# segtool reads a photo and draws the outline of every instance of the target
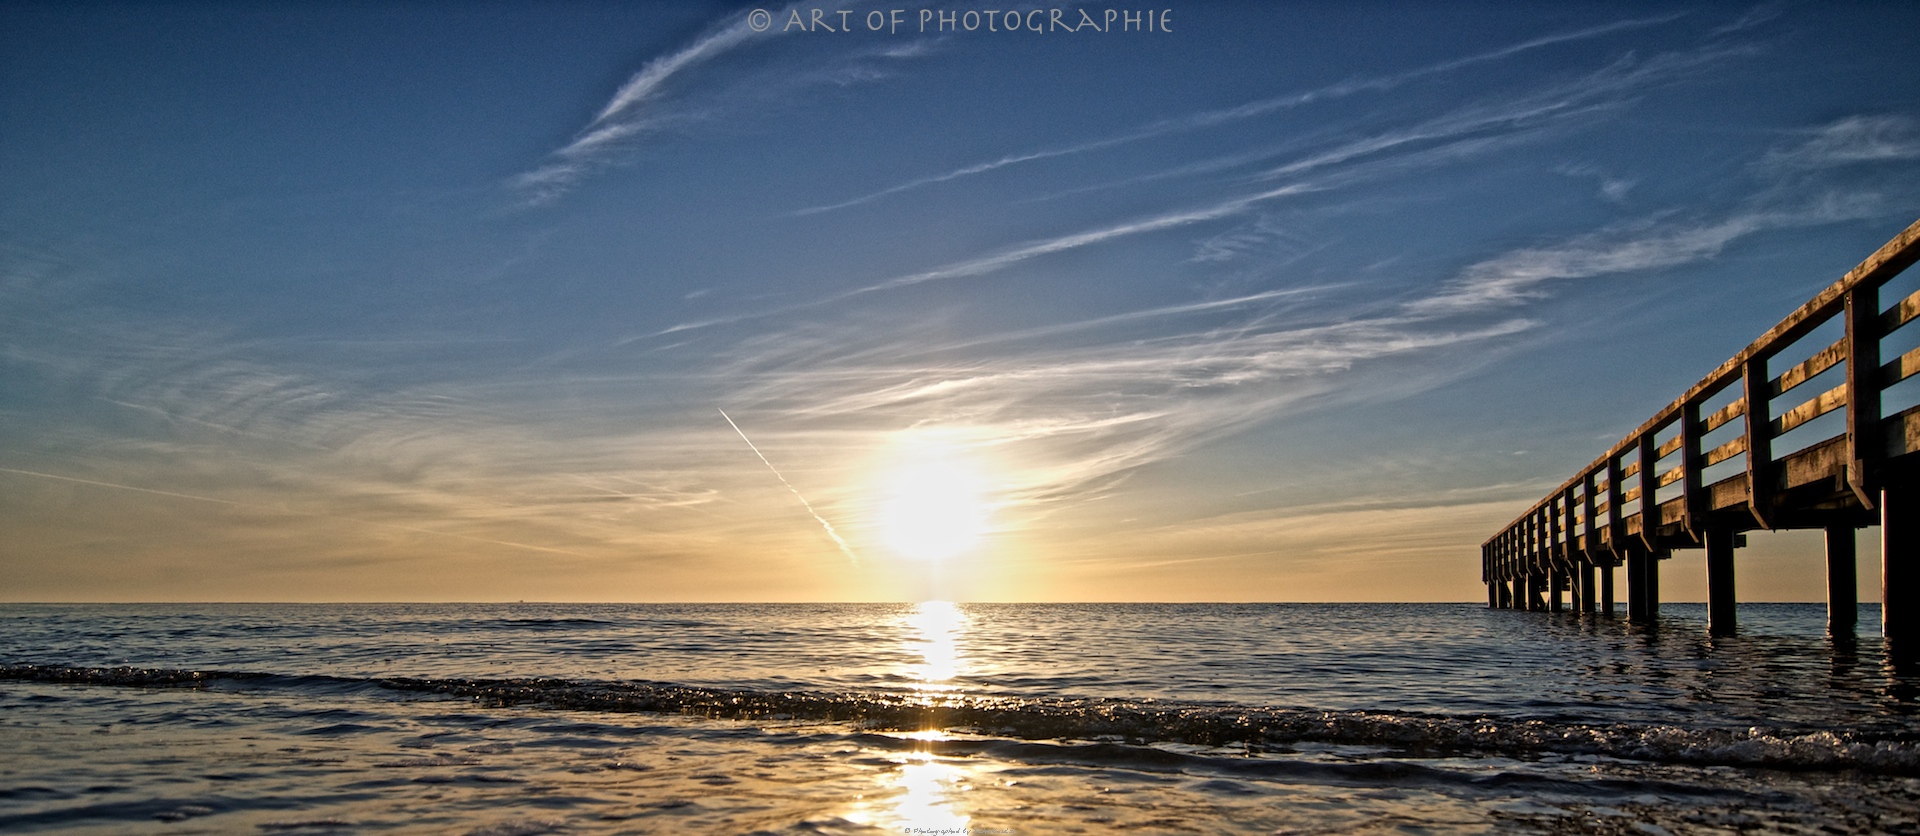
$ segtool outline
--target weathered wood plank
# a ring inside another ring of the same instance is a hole
[[[1825,392],[1820,395],[1789,410],[1770,423],[1771,436],[1778,437],[1820,416],[1846,405],[1848,385],[1843,384]]]
[[[1685,433],[1681,433],[1656,448],[1655,456],[1656,460],[1663,459],[1681,449],[1685,441]]]
[[[1832,487],[1838,478],[1844,478],[1848,455],[1845,435],[1840,435],[1823,441],[1800,451],[1779,462],[1776,484],[1781,490],[1791,490],[1821,485]]]
[[[1682,464],[1660,474],[1657,480],[1657,485],[1661,488],[1679,481],[1685,477],[1686,473],[1686,466]]]
[[[1747,449],[1747,440],[1745,436],[1740,436],[1711,450],[1703,456],[1703,466],[1709,467],[1745,453]]]
[[[1895,415],[1886,417],[1882,422],[1885,441],[1886,457],[1891,458],[1914,453],[1920,453],[1920,406],[1916,406]]]
[[[1920,291],[1916,291],[1903,299],[1883,314],[1880,319],[1882,333],[1889,333],[1920,316]]]
[[[1769,383],[1769,392],[1772,397],[1778,397],[1825,371],[1844,360],[1846,356],[1846,340],[1842,338],[1818,352],[1806,360],[1789,369]]]
[[[1892,361],[1881,366],[1880,373],[1880,382],[1882,387],[1887,387],[1920,373],[1920,347],[1909,351]]]
[[[1746,411],[1746,399],[1743,397],[1729,404],[1706,418],[1701,423],[1701,431],[1704,435],[1744,415]]]

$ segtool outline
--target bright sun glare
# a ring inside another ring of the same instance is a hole
[[[928,561],[939,561],[962,554],[976,546],[988,527],[989,508],[985,480],[977,463],[951,444],[933,437],[907,437],[897,444],[883,481],[880,520],[887,545],[901,556]]]

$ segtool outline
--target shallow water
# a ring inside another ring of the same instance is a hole
[[[1920,826],[1920,677],[1887,662],[1864,606],[1861,637],[1827,637],[1819,605],[1742,605],[1740,637],[1707,639],[1698,606],[1667,605],[1657,629],[1615,619],[1493,611],[1467,605],[921,605],[404,605],[2,606],[0,618],[0,830],[82,832],[961,832],[1571,832],[1906,831]]]

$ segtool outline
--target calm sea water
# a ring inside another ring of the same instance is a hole
[[[207,833],[952,833],[1741,832],[1917,832],[1920,818],[1920,675],[1883,654],[1874,606],[1860,609],[1861,636],[1829,637],[1820,605],[1742,605],[1739,637],[1708,639],[1699,606],[1669,604],[1651,629],[1613,618],[1492,611],[1469,605],[960,605],[2,605],[0,622],[0,832]]]

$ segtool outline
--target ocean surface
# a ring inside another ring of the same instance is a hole
[[[1741,605],[1739,636],[1708,638],[1699,605],[1666,604],[1657,626],[1628,625],[1623,618],[1489,610],[1477,605],[1029,605],[928,603],[892,605],[0,605],[0,832],[145,833],[917,833],[1920,833],[1920,671],[1885,654],[1875,606],[1861,606],[1858,636],[1828,636],[1821,605]]]

